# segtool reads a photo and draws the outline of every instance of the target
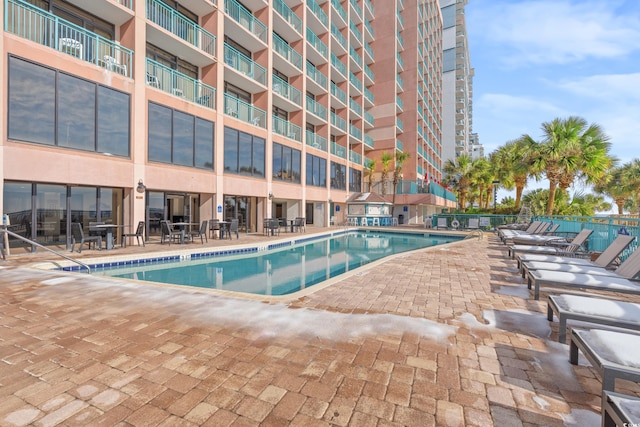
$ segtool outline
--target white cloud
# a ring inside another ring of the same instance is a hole
[[[490,0],[473,8],[474,12],[479,15],[475,20],[483,23],[483,27],[478,29],[474,35],[482,38],[493,44],[498,43],[503,50],[500,54],[500,61],[511,67],[524,67],[531,64],[563,64],[593,58],[603,59],[625,56],[640,48],[640,17],[632,14],[624,14],[616,15],[616,6],[620,6],[622,2],[607,1],[553,0],[515,2]]]
[[[625,101],[640,101],[640,73],[632,73],[628,74],[595,75],[561,82],[558,83],[558,87],[574,94],[601,100],[608,103],[618,104]]]

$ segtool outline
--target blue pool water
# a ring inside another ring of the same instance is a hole
[[[284,295],[296,292],[390,255],[456,241],[459,237],[432,235],[420,233],[400,233],[355,231],[337,236],[316,239],[303,244],[266,251],[259,251],[243,255],[223,257],[206,257],[121,267],[99,268],[93,273],[115,277],[163,283],[265,295]]]

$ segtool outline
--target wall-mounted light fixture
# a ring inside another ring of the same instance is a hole
[[[270,192],[268,195],[268,199],[271,200],[273,199],[273,194]]]
[[[146,187],[144,184],[142,179],[140,179],[137,186],[136,191],[140,193],[144,193],[146,189]]]

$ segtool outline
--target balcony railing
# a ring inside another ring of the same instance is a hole
[[[262,128],[266,128],[266,112],[248,103],[229,94],[225,93],[224,97],[225,109],[225,114],[251,124]]]
[[[345,120],[337,115],[336,113],[332,112],[330,113],[331,123],[332,125],[340,129],[345,132],[346,132],[346,120]]]
[[[216,41],[216,37],[174,9],[169,7],[159,0],[146,0],[146,7],[147,19],[158,25],[192,45],[212,56],[216,55],[215,49]]]
[[[351,21],[349,26],[350,28],[350,29],[355,36],[357,40],[363,41],[362,33],[358,29],[353,21]]]
[[[399,68],[404,68],[404,62],[400,54],[401,53],[397,53],[396,57],[398,62],[398,65],[401,67]]]
[[[266,86],[266,72],[265,68],[255,62],[250,58],[226,43],[224,44],[224,55],[225,63],[231,67],[261,84]]]
[[[321,118],[327,121],[327,108],[316,101],[312,97],[307,96],[306,101],[306,107],[308,111]]]
[[[296,51],[283,39],[275,33],[273,33],[273,39],[274,47],[275,51],[286,59],[302,71],[302,65],[303,63],[302,56]]]
[[[396,146],[395,144],[397,150],[402,151],[403,149],[403,145],[401,141],[397,140],[396,141]]]
[[[373,28],[369,21],[365,19],[364,24],[364,25],[368,30],[370,34],[374,37],[375,37],[375,33]]]
[[[404,90],[404,86],[403,79],[398,75],[397,74],[396,79],[397,83],[400,89],[400,90]]]
[[[367,76],[373,81],[375,81],[375,75],[373,71],[371,70],[369,66],[365,64],[364,67],[364,71]]]
[[[306,130],[306,145],[316,148],[323,151],[327,151],[327,139],[318,135],[314,133],[309,130]]]
[[[349,98],[349,106],[352,111],[361,116],[362,114],[362,106],[356,101],[352,98]]]
[[[122,46],[95,33],[85,29],[21,0],[5,0],[4,27],[5,31],[31,41],[60,51],[84,61],[92,63],[128,77],[132,76],[132,63],[133,51]]]
[[[332,141],[331,144],[331,154],[341,158],[346,159],[346,155],[347,149],[337,143]]]
[[[396,119],[396,124],[398,128],[402,131],[403,131],[403,122],[398,116]]]
[[[315,0],[307,0],[307,5],[309,8],[313,13],[321,22],[325,27],[328,26],[328,17],[326,14]]]
[[[333,67],[346,77],[347,73],[347,68],[345,64],[332,52],[331,57],[331,63]]]
[[[375,15],[375,11],[373,5],[370,0],[365,0],[365,4],[367,8],[368,7],[371,12],[374,17]]]
[[[359,66],[362,66],[363,62],[362,57],[357,53],[353,47],[354,46],[350,46],[349,51],[351,56],[354,60]]]
[[[302,20],[281,0],[274,0],[274,9],[295,29],[298,33],[302,33]]]
[[[323,88],[327,89],[328,78],[321,72],[311,63],[307,61],[307,67],[306,71],[307,75],[315,81],[319,85]]]
[[[363,139],[362,138],[362,133],[361,129],[351,124],[349,126],[349,134],[355,138],[359,140]]]
[[[362,163],[362,155],[353,151],[354,150],[349,150],[349,159],[350,161],[359,165],[363,164]]]
[[[370,136],[366,134],[365,133],[364,140],[365,145],[373,149],[374,147],[374,139]]]
[[[364,114],[365,118],[365,121],[370,124],[373,125],[375,125],[375,120],[373,115],[367,111],[366,110]]]
[[[349,72],[349,80],[350,82],[357,90],[362,91],[363,86],[362,81],[357,78],[352,72]]]
[[[368,53],[372,59],[375,59],[374,52],[369,43],[365,42],[364,44],[364,48]]]
[[[267,26],[264,24],[250,13],[235,0],[225,0],[225,11],[230,17],[265,43],[267,42]]]
[[[284,80],[274,75],[273,78],[273,84],[272,91],[278,94],[283,97],[288,99],[300,107],[302,104],[302,95],[301,91],[294,87]]]
[[[371,103],[375,103],[374,100],[375,99],[373,94],[369,89],[365,87],[364,90],[365,98],[371,102]]]
[[[338,98],[342,103],[346,104],[347,100],[346,102],[347,97],[346,92],[345,92],[338,87],[337,86],[334,82],[331,82],[331,94]]]
[[[295,141],[302,142],[302,131],[301,127],[294,124],[277,116],[273,116],[273,132],[284,136]]]
[[[398,96],[396,96],[396,103],[398,107],[402,110],[403,108],[403,103],[402,99]]]
[[[336,25],[332,23],[331,26],[331,33],[336,39],[341,46],[346,46],[347,44],[346,39],[342,34],[339,29]]]
[[[307,26],[306,33],[307,39],[310,43],[324,58],[328,58],[328,48],[326,44],[319,39],[315,33]]]
[[[347,22],[347,13],[345,9],[341,5],[339,0],[331,0],[331,3],[334,8],[338,13],[341,18],[346,22]]]
[[[202,105],[215,110],[216,89],[200,81],[179,72],[151,59],[146,58],[146,82],[148,86],[157,88],[165,92]]]

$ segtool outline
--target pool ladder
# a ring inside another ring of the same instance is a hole
[[[464,240],[474,238],[478,238],[478,240],[482,240],[484,239],[484,235],[483,231],[479,230],[474,230],[466,235],[464,239]]]

